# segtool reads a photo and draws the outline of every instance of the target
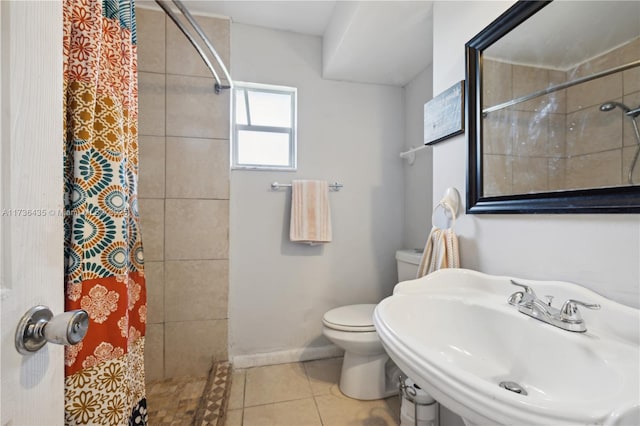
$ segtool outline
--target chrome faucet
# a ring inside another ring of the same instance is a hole
[[[563,303],[562,307],[559,309],[552,306],[553,296],[546,296],[547,300],[546,303],[538,298],[532,288],[526,285],[511,280],[511,284],[522,287],[524,291],[519,291],[512,294],[508,299],[508,303],[517,307],[520,312],[539,320],[568,331],[577,332],[585,332],[587,329],[584,321],[578,308],[578,305],[591,309],[600,309],[600,304],[590,304],[576,300],[570,299]]]

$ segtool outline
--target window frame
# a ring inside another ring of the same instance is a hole
[[[231,144],[230,161],[232,170],[259,170],[282,171],[297,171],[297,88],[293,87],[256,83],[234,81],[234,87],[232,91],[231,114]],[[242,124],[238,124],[236,120],[236,109],[237,97],[239,90],[243,90],[245,98],[245,103],[247,120],[250,124],[250,109],[248,101],[248,91],[270,93],[290,96],[291,102],[291,127],[264,126],[260,125]],[[268,133],[287,134],[289,137],[289,164],[284,166],[259,164],[240,164],[238,161],[238,132],[243,131],[254,131]]]

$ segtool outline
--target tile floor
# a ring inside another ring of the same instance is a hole
[[[399,412],[400,406],[398,397],[372,401],[360,401],[348,398],[341,393],[338,387],[342,358],[329,359],[260,367],[234,371],[227,410],[226,426],[397,426],[399,422]]]

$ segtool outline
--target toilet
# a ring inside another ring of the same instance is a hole
[[[323,317],[323,334],[337,346],[345,350],[339,387],[342,393],[354,399],[366,400],[381,399],[397,394],[398,390],[398,379],[400,371],[386,353],[378,336],[373,323],[373,315],[376,304],[357,304],[335,308],[325,313]],[[398,282],[415,279],[422,253],[414,249],[406,249],[396,251],[396,257],[398,269]]]

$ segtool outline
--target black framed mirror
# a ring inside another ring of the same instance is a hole
[[[466,88],[468,155],[467,186],[467,213],[640,213],[640,42],[640,2],[616,1],[524,1],[520,0],[466,44]]]

